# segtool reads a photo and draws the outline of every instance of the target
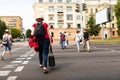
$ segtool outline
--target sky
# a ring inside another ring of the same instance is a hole
[[[23,28],[27,29],[31,29],[31,25],[33,24],[34,20],[34,16],[33,7],[32,7],[34,3],[34,0],[0,0],[0,16],[20,16],[23,20]]]

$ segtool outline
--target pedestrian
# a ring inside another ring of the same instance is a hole
[[[83,44],[83,48],[87,47],[87,50],[89,53],[90,49],[90,45],[89,38],[89,34],[87,30],[88,29],[84,29],[83,35],[84,39]]]
[[[75,42],[77,47],[77,51],[79,54],[80,50],[80,43],[81,43],[83,38],[82,37],[82,36],[79,31],[76,31],[75,38]]]
[[[7,51],[8,51],[8,52],[10,56],[11,59],[12,57],[12,51],[11,53],[12,45],[12,35],[11,35],[9,30],[7,29],[6,29],[3,36],[2,42],[2,46],[4,49],[1,56],[1,60],[4,60],[4,56]]]
[[[68,37],[66,33],[66,31],[64,31],[65,39],[65,49],[68,45]]]
[[[61,32],[60,33],[60,39],[61,49],[64,49],[65,47],[65,34]]]
[[[35,36],[35,30],[37,29],[37,25],[40,24],[42,24],[43,29],[44,27],[45,35],[41,38],[36,38],[38,41],[38,46],[39,60],[39,67],[41,67],[44,73],[47,73],[48,72],[47,65],[48,57],[49,49],[49,45],[51,45],[51,41],[50,38],[51,40],[48,26],[49,25],[45,22],[42,21],[44,20],[43,16],[38,17],[36,19],[36,23],[33,24],[32,26],[33,26],[31,34],[31,36]]]

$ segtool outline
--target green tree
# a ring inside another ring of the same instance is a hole
[[[11,34],[13,38],[16,38],[21,36],[21,31],[20,30],[15,28],[11,28]]]
[[[0,38],[1,40],[4,33],[5,29],[7,29],[7,27],[4,21],[0,20]]]
[[[29,29],[27,29],[26,34],[26,38],[30,38],[29,37],[31,34],[31,30]]]
[[[120,37],[120,0],[118,0],[116,5],[113,7],[115,7],[114,10],[117,21],[118,34]]]
[[[88,27],[89,29],[88,30],[91,36],[93,36],[91,35],[97,36],[101,28],[100,27],[100,26],[95,24],[95,20],[93,16],[94,15],[91,15],[88,22]]]

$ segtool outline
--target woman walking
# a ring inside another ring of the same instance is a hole
[[[2,45],[4,49],[1,56],[1,60],[4,60],[4,56],[6,52],[7,50],[10,56],[10,58],[12,58],[12,54],[11,50],[12,46],[12,35],[11,35],[9,30],[7,29],[6,29],[3,36],[3,41]]]
[[[79,54],[80,50],[80,44],[82,41],[82,35],[78,32],[80,31],[76,31],[75,38],[75,42],[77,47],[77,51]]]
[[[40,38],[41,37],[37,38],[36,36],[36,38],[38,42],[38,46],[39,58],[39,65],[43,70],[44,73],[47,73],[48,72],[47,65],[48,58],[49,48],[50,43],[51,45],[51,40],[49,31],[48,24],[42,21],[44,20],[42,16],[37,18],[36,17],[36,22],[38,23],[34,23],[33,26],[31,34],[33,36],[35,36],[35,31],[39,24],[41,24],[44,29],[45,33],[44,37]]]

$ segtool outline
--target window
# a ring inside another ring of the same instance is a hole
[[[49,0],[49,3],[53,3],[53,0]]]
[[[58,24],[58,27],[61,28],[63,27],[63,24]]]
[[[112,35],[115,36],[115,31],[112,31]]]
[[[81,29],[81,24],[77,24],[77,28],[80,29]]]
[[[58,20],[62,20],[62,17],[64,16],[58,16]]]
[[[69,3],[73,0],[66,0],[67,3]]]
[[[54,20],[54,16],[49,16],[49,20],[51,21]]]
[[[62,3],[62,0],[58,0],[58,3]]]
[[[54,28],[54,24],[53,23],[49,23],[50,29],[53,29]]]
[[[72,10],[72,6],[67,6],[66,8],[67,12],[71,12]]]
[[[96,7],[95,12],[98,12],[98,9]]]
[[[58,6],[58,12],[62,12],[63,10],[63,6]]]
[[[114,16],[112,16],[112,20],[114,20]]]
[[[39,0],[39,3],[43,3],[43,0]]]
[[[67,28],[71,28],[71,24],[69,22],[67,25]]]
[[[80,15],[77,15],[77,20],[80,20],[81,16],[80,18]]]
[[[54,12],[54,6],[49,6],[49,12]]]
[[[114,23],[112,23],[112,28],[114,28]]]
[[[67,20],[73,20],[73,16],[74,15],[71,14],[67,15]]]

